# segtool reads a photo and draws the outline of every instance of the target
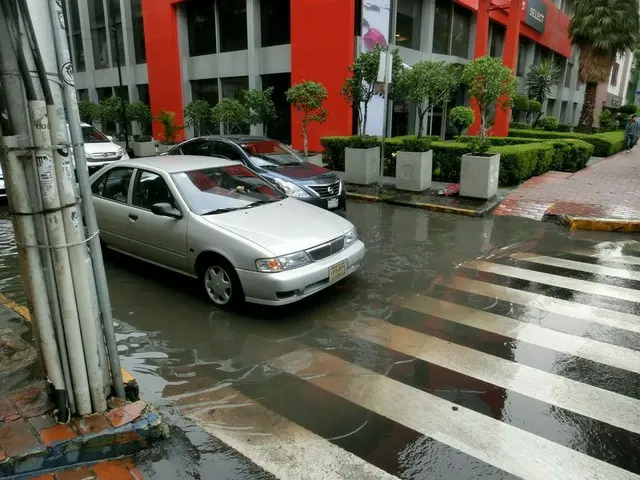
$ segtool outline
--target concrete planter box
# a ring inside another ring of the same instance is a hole
[[[152,140],[148,142],[132,142],[131,146],[133,150],[136,157],[147,157],[156,155],[156,151],[155,144]]]
[[[470,154],[464,154],[461,160],[460,191],[460,196],[481,199],[490,199],[497,195],[499,176],[500,158],[500,154],[489,156],[477,156]]]
[[[324,167],[323,157],[322,154],[316,154],[314,155],[310,155],[306,157],[303,156],[304,160],[308,161],[307,162],[317,166]]]
[[[167,152],[175,146],[176,145],[171,144],[167,144],[157,143],[153,142],[158,145],[157,146],[157,154],[159,155]],[[154,155],[156,154],[154,150]]]
[[[433,150],[425,152],[408,152],[398,151],[396,157],[396,188],[400,190],[419,192],[426,190],[431,186],[432,174]]]
[[[345,148],[345,180],[349,183],[361,185],[368,185],[377,182],[380,176],[379,167],[380,169],[380,149],[376,147],[372,148],[364,149]]]

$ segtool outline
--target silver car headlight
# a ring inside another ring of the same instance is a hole
[[[356,228],[353,228],[353,229],[346,234],[345,233],[344,242],[344,248],[347,248],[358,240],[357,232]]]
[[[274,179],[276,184],[281,187],[284,191],[286,195],[297,198],[308,198],[311,196],[307,192],[300,187],[291,182],[282,179],[276,178]]]
[[[117,152],[117,156],[123,156],[127,154],[126,150],[123,148],[121,146]]]
[[[298,268],[313,262],[306,252],[301,251],[295,253],[289,254],[274,258],[260,259],[256,260],[256,267],[258,271],[266,273],[275,273],[287,270]]]

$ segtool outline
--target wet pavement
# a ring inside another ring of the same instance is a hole
[[[107,270],[123,366],[135,375],[144,399],[159,406],[172,425],[171,440],[136,457],[136,466],[145,478],[219,478],[364,479],[377,478],[446,479],[507,478],[618,479],[640,477],[640,245],[631,234],[571,233],[558,226],[512,217],[467,218],[381,204],[351,202],[347,213],[368,249],[362,271],[336,286],[300,303],[283,308],[248,307],[237,313],[224,313],[203,301],[197,282],[114,254],[107,255]],[[0,293],[23,303],[10,225],[5,213],[0,213]]]

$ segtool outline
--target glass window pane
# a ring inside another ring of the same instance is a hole
[[[517,62],[516,75],[521,77],[524,76],[526,68],[527,55],[529,47],[529,42],[521,38],[519,44],[518,57]]]
[[[227,52],[247,49],[247,27],[246,0],[227,0],[218,2],[218,9],[220,33],[220,48],[221,52]]]
[[[235,161],[242,161],[243,157],[238,149],[232,145],[228,144],[224,142],[216,141],[213,145],[212,153],[215,155],[220,156],[227,159]]]
[[[70,49],[72,56],[74,71],[81,72],[85,71],[86,68],[82,40],[80,22],[77,0],[70,0],[68,5],[69,9],[68,14],[66,10],[67,3],[63,1],[62,5],[66,23]]]
[[[189,50],[190,56],[196,56],[216,53],[215,26],[215,17],[214,2],[210,0],[208,1],[200,0],[192,1],[186,2],[189,43]]]
[[[489,56],[494,57],[502,57],[505,37],[505,27],[497,23],[491,21],[491,38],[489,52]]]
[[[208,79],[204,80],[195,80],[191,82],[192,90],[192,101],[201,100],[207,101],[211,107],[215,106],[219,100],[218,84],[217,79]],[[202,127],[203,132],[195,132],[199,135],[220,133],[220,127],[218,123],[209,122]]]
[[[448,0],[436,0],[435,9],[435,16],[433,38],[433,53],[449,55],[449,45],[451,26],[452,3]]]
[[[132,204],[141,208],[150,210],[153,205],[160,203],[168,203],[173,206],[175,201],[165,181],[160,175],[146,171],[142,171],[137,176],[132,198]]]
[[[286,101],[285,92],[291,87],[291,77],[290,73],[282,73],[278,74],[262,75],[262,88],[266,89],[270,87],[274,88],[272,97],[276,111],[277,118],[265,126],[265,135],[277,139],[286,144],[291,143],[291,109],[290,104]]]
[[[102,197],[122,203],[127,203],[129,188],[133,170],[129,168],[115,168],[108,172],[105,184],[102,193]]]
[[[248,77],[229,77],[221,79],[222,87],[222,98],[234,98],[239,100],[243,100],[243,90],[248,90]]]
[[[469,58],[469,52],[470,34],[472,14],[470,10],[463,8],[456,4],[454,9],[452,33],[452,42],[451,55],[457,56],[463,58]]]
[[[261,30],[261,46],[265,47],[290,43],[290,0],[260,0]]]
[[[93,49],[94,62],[96,70],[109,68],[109,63],[107,37],[104,6],[102,0],[88,0],[88,9]]]
[[[126,61],[124,51],[124,46],[122,24],[122,18],[119,0],[107,0],[108,10],[110,14],[109,21],[111,30],[110,31],[111,50],[112,60],[112,66],[115,67],[125,65]]]
[[[420,30],[422,11],[422,0],[398,0],[398,7],[396,33],[396,44],[408,48],[420,50]]]
[[[565,89],[570,87],[572,74],[573,68],[573,63],[569,63],[568,62],[565,76],[564,85]]]
[[[144,26],[142,12],[142,0],[131,0],[132,23],[135,58],[137,64],[141,64],[146,63],[146,49],[144,35]]]

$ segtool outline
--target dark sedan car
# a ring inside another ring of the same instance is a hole
[[[186,155],[217,156],[236,161],[241,161],[251,169],[278,186],[289,196],[340,214],[346,210],[346,191],[340,177],[326,169],[307,162],[300,156],[283,144],[273,139],[255,136],[230,136],[212,136],[200,137],[180,143],[167,153],[170,155]]]

